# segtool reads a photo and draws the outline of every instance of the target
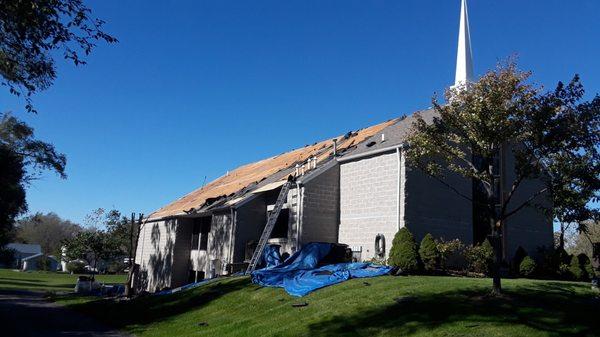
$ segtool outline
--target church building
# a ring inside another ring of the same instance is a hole
[[[280,192],[290,176],[294,177],[268,242],[280,246],[282,253],[292,254],[310,241],[348,244],[357,260],[369,260],[375,257],[387,258],[394,234],[402,227],[408,227],[418,241],[429,232],[436,238],[459,239],[465,244],[479,243],[486,237],[475,225],[476,212],[472,203],[442,184],[409,165],[404,152],[407,137],[417,114],[429,122],[437,115],[434,110],[424,110],[364,128],[240,167],[150,214],[142,224],[137,248],[136,263],[139,267],[135,282],[141,290],[154,291],[168,287],[172,288],[203,279],[245,270]],[[509,230],[503,232],[504,259],[509,260],[520,246],[533,255],[539,247],[553,245],[552,220],[535,207],[529,207],[509,218]],[[473,80],[473,62],[466,0],[462,0],[461,7],[455,85],[460,85]],[[446,179],[464,195],[472,195],[474,189],[471,180],[449,174]],[[512,175],[512,159],[505,155],[500,174]],[[532,180],[523,183],[523,191],[536,188],[541,182]],[[386,251],[376,251],[376,241],[386,241]]]

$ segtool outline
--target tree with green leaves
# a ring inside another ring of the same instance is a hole
[[[120,254],[117,242],[106,231],[100,230],[87,230],[79,233],[73,237],[65,240],[64,244],[66,256],[71,260],[83,259],[87,261],[92,268],[92,275],[96,269],[97,271],[98,261],[107,261],[119,256]]]
[[[111,43],[117,42],[116,38],[103,31],[104,21],[93,17],[90,8],[86,6],[82,0],[58,0],[48,1],[26,0],[0,0],[0,85],[8,88],[10,93],[25,98],[25,109],[29,112],[37,112],[32,103],[32,95],[51,87],[56,77],[56,57],[61,54],[67,60],[76,65],[85,64],[85,59],[100,41]],[[45,168],[54,171],[65,179],[66,156],[55,151],[51,144],[37,140],[33,136],[33,129],[8,113],[0,113],[0,246],[10,240],[15,218],[27,210],[25,188],[35,175]]]
[[[10,93],[19,96],[24,96],[26,104],[26,110],[30,112],[36,112],[32,102],[32,95],[51,86],[56,77],[56,55],[62,54],[63,58],[71,62],[75,65],[86,64],[85,57],[92,52],[97,42],[102,41],[109,43],[117,42],[116,38],[103,31],[104,21],[93,17],[90,8],[86,6],[82,0],[58,0],[48,1],[26,0],[0,0],[0,59],[0,67],[1,85],[8,87]]]
[[[27,211],[26,194],[26,187],[44,170],[55,171],[61,178],[66,178],[65,168],[66,164],[66,156],[56,151],[53,145],[36,139],[33,128],[9,114],[0,114],[0,247],[12,238],[12,230],[16,217]]]
[[[584,93],[578,75],[567,85],[560,83],[554,91],[545,93],[528,82],[531,73],[519,71],[513,61],[487,73],[476,82],[446,90],[446,103],[441,103],[434,96],[433,107],[437,115],[430,124],[418,117],[408,141],[407,162],[445,185],[462,197],[472,202],[475,208],[483,214],[483,223],[474,224],[487,226],[494,249],[495,257],[492,294],[501,293],[501,283],[499,269],[503,250],[501,236],[507,219],[527,207],[546,207],[553,186],[550,172],[554,169],[561,171],[565,164],[564,159],[566,154],[573,157],[582,156],[597,158],[600,133],[600,96],[588,102],[582,102]],[[464,194],[444,178],[451,172],[473,183],[477,191],[471,195]],[[514,158],[513,174],[502,176],[499,163],[506,155]],[[544,182],[535,190],[521,188],[527,180],[538,180]],[[506,186],[499,186],[502,180]],[[520,198],[513,198],[519,192]],[[598,168],[591,166],[590,171]]]
[[[546,167],[549,177],[550,194],[552,198],[553,208],[551,214],[553,218],[560,226],[558,241],[558,249],[565,249],[565,235],[571,230],[587,235],[590,231],[589,224],[600,220],[600,212],[597,207],[600,196],[600,159],[593,143],[589,143],[590,148],[577,152],[569,151],[565,153],[557,153],[555,160],[550,161]]]
[[[73,236],[82,230],[81,226],[70,221],[63,219],[55,213],[50,213],[44,214],[39,212],[17,220],[15,230],[15,241],[18,242],[40,244],[43,253],[57,256],[61,256],[62,241]]]

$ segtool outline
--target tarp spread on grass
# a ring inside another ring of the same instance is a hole
[[[291,295],[301,297],[317,289],[342,282],[352,278],[360,278],[380,276],[387,274],[391,271],[391,267],[384,266],[368,263],[342,263],[322,266],[318,267],[319,262],[330,252],[333,244],[325,243],[310,243],[290,257],[280,265],[257,270],[252,273],[252,282],[263,286],[274,287],[282,287]]]

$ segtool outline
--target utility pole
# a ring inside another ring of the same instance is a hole
[[[138,268],[135,262],[137,250],[137,246],[142,226],[143,214],[139,212],[137,222],[135,218],[135,213],[131,213],[131,217],[129,237],[130,241],[129,246],[129,259],[128,264],[129,268],[127,280],[125,286],[125,296],[130,297],[134,294],[135,290],[132,283]]]

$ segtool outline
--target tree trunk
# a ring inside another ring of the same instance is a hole
[[[494,296],[496,295],[500,295],[502,291],[501,282],[501,277],[500,270],[502,258],[502,241],[501,236],[498,230],[499,229],[495,229],[490,237],[491,244],[493,248],[494,252],[494,261],[492,269],[492,273],[493,285],[491,294]]]

